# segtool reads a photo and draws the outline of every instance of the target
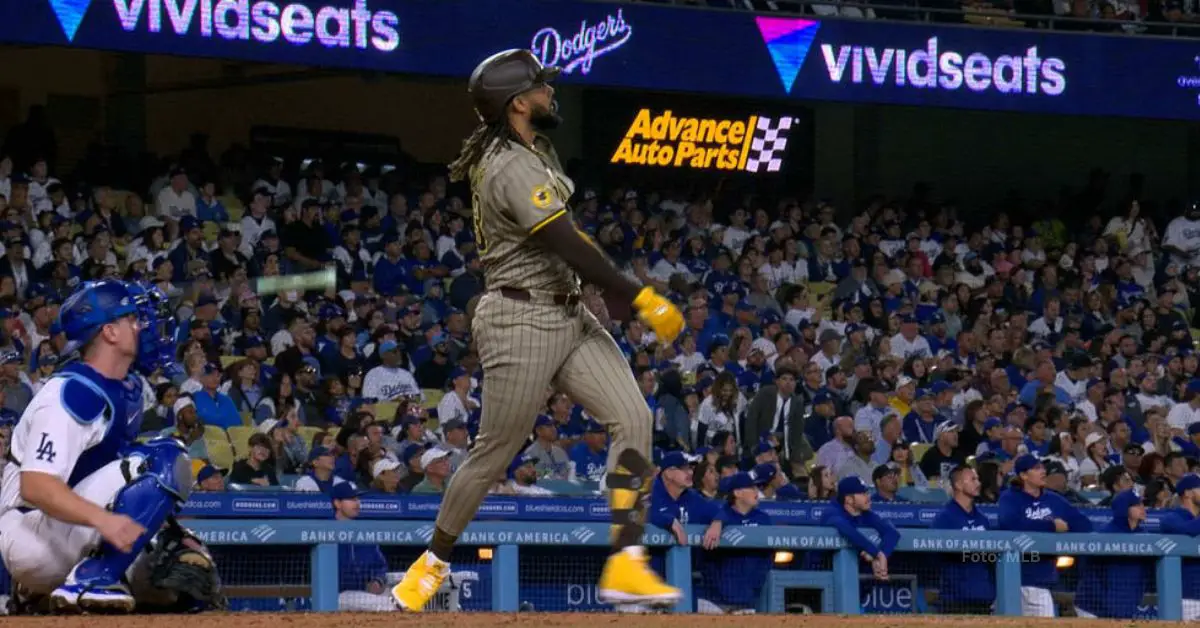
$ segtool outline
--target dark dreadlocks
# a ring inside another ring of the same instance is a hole
[[[459,156],[449,166],[450,181],[454,182],[468,179],[471,169],[485,157],[489,148],[495,153],[500,152],[506,144],[501,140],[510,140],[523,143],[507,121],[498,121],[489,123],[481,123],[464,142]]]

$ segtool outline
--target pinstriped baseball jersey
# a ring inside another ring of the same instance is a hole
[[[537,136],[534,149],[506,139],[507,146],[498,153],[490,151],[471,171],[475,234],[487,285],[491,287],[505,287],[561,293],[577,292],[579,288],[579,278],[560,257],[529,240],[529,236],[567,212],[566,201],[574,191],[574,183],[564,173],[554,148],[546,138]]]

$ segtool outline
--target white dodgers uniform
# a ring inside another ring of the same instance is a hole
[[[135,438],[142,419],[142,383],[134,373],[119,381],[105,378],[86,365],[74,362],[47,381],[25,410],[11,437],[10,464],[5,466],[0,483],[0,556],[14,581],[31,594],[47,594],[63,583],[73,568],[102,543],[98,530],[54,520],[20,497],[21,474],[42,472],[62,480],[78,495],[95,504],[108,508],[131,476],[136,476],[136,465],[122,460],[122,452]]]

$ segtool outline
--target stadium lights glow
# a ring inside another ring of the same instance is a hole
[[[791,563],[794,559],[794,553],[787,551],[779,551],[774,553],[774,564],[787,564]]]
[[[488,561],[492,560],[493,556],[493,549],[489,547],[480,547],[478,550],[478,558],[484,561]]]
[[[1056,567],[1059,569],[1069,569],[1075,565],[1075,559],[1070,556],[1058,556],[1056,563]]]

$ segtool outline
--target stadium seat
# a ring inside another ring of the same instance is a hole
[[[242,426],[234,426],[227,429],[227,434],[230,441],[234,446],[237,452],[248,447],[249,438],[258,431],[254,427]]]
[[[202,231],[205,241],[209,243],[214,243],[218,239],[220,228],[220,224],[210,221],[206,221],[202,223]]]
[[[911,455],[914,463],[919,463],[924,455],[932,446],[932,444],[926,443],[915,444],[915,443],[911,445]]]
[[[204,438],[206,441],[215,440],[224,440],[228,443],[228,436],[224,429],[220,427],[211,425],[205,425]]]
[[[207,436],[205,440],[211,464],[218,468],[225,469],[231,468],[235,458],[235,453],[233,447],[227,439],[208,439]]]
[[[946,502],[948,497],[945,491],[939,488],[902,487],[897,492],[898,496],[912,503],[925,504],[940,504]]]
[[[392,421],[399,406],[399,402],[379,402],[374,405],[376,419],[382,421]]]
[[[444,396],[445,395],[445,391],[437,389],[423,389],[422,391],[424,398],[423,408],[424,407],[428,409],[436,408]]]
[[[236,195],[228,194],[218,198],[227,211],[232,222],[239,222],[244,215],[245,209],[241,200]]]

